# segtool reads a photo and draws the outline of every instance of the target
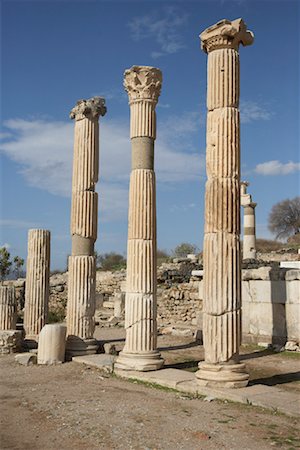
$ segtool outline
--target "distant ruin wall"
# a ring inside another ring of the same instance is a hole
[[[251,343],[280,344],[286,341],[300,342],[300,325],[299,321],[300,309],[300,269],[280,269],[276,263],[272,266],[268,265],[258,267],[254,264],[255,268],[242,269],[242,308],[243,342]],[[158,271],[158,324],[160,328],[170,326],[178,326],[183,328],[202,329],[202,279],[191,275],[192,270],[199,269],[199,265],[183,262],[163,264]],[[98,271],[96,277],[96,309],[100,309],[104,302],[110,303],[114,301],[114,294],[125,290],[126,270],[114,272],[108,272]],[[49,313],[51,321],[64,320],[67,297],[67,273],[50,276],[50,288]],[[24,296],[25,280],[5,281],[5,284],[14,284],[17,300],[19,317],[22,317],[22,310],[24,306]]]

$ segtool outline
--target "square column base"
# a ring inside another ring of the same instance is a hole
[[[164,360],[158,351],[147,352],[143,353],[129,353],[122,351],[116,361],[114,367],[118,369],[126,370],[139,371],[152,371],[160,369],[164,365]]]
[[[244,363],[232,364],[212,364],[201,362],[199,365],[199,369],[196,373],[197,383],[202,386],[212,387],[229,388],[237,388],[246,387],[248,383],[249,379],[249,375],[246,371],[246,367]]]
[[[80,356],[85,355],[96,354],[98,350],[99,346],[98,342],[95,338],[86,339],[78,338],[80,337],[70,335],[67,339],[66,346],[66,361],[71,361],[73,356]]]

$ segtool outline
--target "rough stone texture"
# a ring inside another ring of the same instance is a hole
[[[24,322],[24,328],[26,336],[26,340],[37,341],[39,333],[47,321],[48,317],[49,285],[50,259],[50,231],[39,229],[33,229],[28,231],[28,251],[26,276],[25,299]]]
[[[40,333],[39,339],[38,350],[38,364],[50,365],[63,363],[65,359],[66,327],[66,326],[58,324],[49,324],[44,326]]]
[[[22,365],[29,366],[35,364],[37,364],[37,355],[33,353],[27,352],[23,353],[22,353],[15,355],[15,361]]]
[[[0,330],[16,330],[16,307],[15,290],[13,286],[0,286]]]
[[[69,259],[69,282],[67,316],[67,331],[68,335],[67,346],[68,359],[75,355],[88,354],[97,351],[97,343],[93,336],[95,322],[94,318],[95,310],[95,287],[96,279],[94,249],[94,243],[97,238],[98,196],[95,192],[95,186],[98,180],[99,156],[99,117],[106,114],[105,99],[98,97],[94,97],[87,100],[80,100],[72,110],[69,117],[75,120],[74,150],[72,188],[71,226],[72,244],[72,255]]]
[[[203,257],[204,261],[204,301],[203,330],[205,353],[205,362],[200,364],[196,375],[201,385],[222,385],[226,387],[241,387],[247,385],[248,379],[244,364],[239,364],[239,348],[241,336],[240,324],[241,318],[241,276],[239,235],[240,231],[240,131],[239,102],[239,58],[238,49],[240,44],[249,45],[253,40],[253,34],[246,30],[246,26],[240,18],[233,21],[223,20],[204,31],[200,36],[203,50],[208,53],[207,124],[207,151],[206,156],[207,178],[205,200],[205,227]]]
[[[157,350],[157,327],[156,316],[157,312],[156,285],[157,280],[156,253],[156,208],[155,175],[153,168],[149,168],[148,161],[153,159],[154,140],[156,136],[156,124],[155,109],[161,89],[162,75],[159,69],[145,66],[134,66],[130,69],[125,71],[124,84],[125,88],[128,93],[131,115],[130,136],[134,141],[133,161],[130,181],[128,227],[127,269],[125,315],[126,340],[124,349],[120,354],[115,365],[126,370],[138,370],[145,371],[158,369],[162,366],[163,360]],[[144,157],[137,160],[137,149],[140,141],[142,153],[149,154],[149,158]]]
[[[17,352],[21,350],[22,333],[21,331],[13,330],[6,330],[4,331],[0,330],[0,355],[3,355],[12,353]]]
[[[202,308],[202,298],[199,298],[199,281],[191,281],[188,283],[174,283],[172,286],[164,285],[159,286],[157,294],[158,294],[157,304],[158,310],[158,315],[157,317],[159,326],[174,324],[193,326],[197,326],[197,318]]]
[[[68,292],[67,315],[67,328],[68,332],[67,347],[67,353],[71,356],[81,355],[87,347],[83,344],[85,340],[89,341],[89,349],[91,352],[90,342],[93,338],[95,326],[95,321],[94,317],[95,311],[95,256],[69,256],[69,263]],[[97,348],[97,344],[94,339],[95,352]]]

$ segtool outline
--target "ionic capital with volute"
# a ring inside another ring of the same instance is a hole
[[[244,46],[251,45],[254,39],[253,33],[247,29],[246,25],[243,20],[240,18],[235,20],[231,21],[224,19],[220,21],[216,24],[208,28],[200,34],[201,44],[201,48],[207,53],[218,49],[229,48],[237,50],[240,44]]]

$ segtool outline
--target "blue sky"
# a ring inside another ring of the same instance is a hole
[[[64,268],[71,246],[69,233],[73,131],[74,124],[67,116],[78,99],[101,95],[106,98],[107,114],[100,121],[100,180],[97,187],[99,195],[99,216],[97,250],[102,253],[112,251],[126,254],[128,193],[130,165],[129,112],[127,96],[122,86],[124,70],[134,65],[153,65],[163,71],[163,87],[157,110],[157,137],[155,151],[155,164],[157,176],[157,202],[158,248],[169,250],[185,240],[202,248],[203,230],[205,174],[206,69],[207,57],[200,49],[199,32],[223,18],[232,19],[242,17],[255,36],[254,45],[240,49],[241,71],[241,150],[242,179],[250,181],[248,191],[257,203],[257,237],[271,237],[267,229],[268,215],[273,204],[299,194],[299,2],[290,0],[150,1],[72,1],[26,1],[2,0],[1,5],[1,94],[2,98],[0,155],[1,165],[0,245],[8,244],[12,254],[26,257],[28,228],[51,229],[51,269]]]

